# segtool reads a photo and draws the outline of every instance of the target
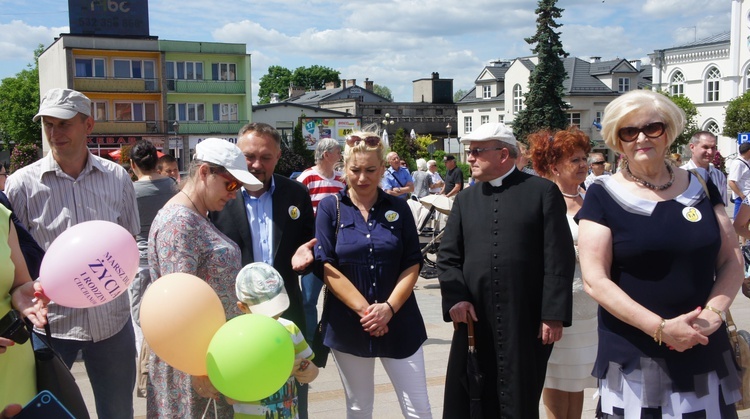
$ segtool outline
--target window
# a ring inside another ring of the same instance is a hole
[[[500,123],[504,123],[504,115],[498,115],[498,122]]]
[[[678,71],[675,72],[670,81],[670,93],[675,96],[680,96],[684,95],[684,90],[685,78],[682,72]]]
[[[480,120],[482,125],[488,123],[489,123],[489,115],[481,115]]]
[[[105,64],[104,59],[96,58],[91,58],[87,59],[81,58],[75,58],[75,71],[76,77],[106,77]]]
[[[92,114],[94,117],[95,121],[107,121],[107,102],[91,102],[91,108]]]
[[[513,89],[513,109],[514,113],[517,113],[521,111],[523,104],[523,100],[522,89],[520,85],[516,84]]]
[[[568,115],[568,124],[571,125],[575,125],[580,127],[581,121],[581,114],[578,112],[569,112]]]
[[[618,79],[618,92],[623,93],[630,91],[630,80],[631,79],[622,77]]]
[[[151,103],[135,102],[131,103],[127,102],[123,102],[119,103],[115,103],[115,121],[156,121],[156,103]]]
[[[153,60],[138,60],[116,59],[113,60],[114,74],[114,78],[125,78],[142,79],[146,80],[145,89],[151,91],[156,91],[155,68],[155,64]]]
[[[179,62],[167,61],[166,66],[167,79],[194,80],[203,80],[203,62]]]
[[[472,131],[472,118],[471,116],[467,116],[465,117],[464,118],[464,133],[471,133]]]
[[[745,79],[745,89],[746,91],[750,90],[750,68],[749,66],[747,72],[746,70]]]
[[[716,136],[718,137],[721,133],[721,130],[718,124],[714,121],[711,121],[706,125],[705,130],[710,132]]]
[[[200,103],[179,103],[175,104],[169,103],[167,112],[168,112],[168,120],[191,121],[205,121],[205,113],[204,104]]]
[[[484,86],[483,87],[483,98],[487,99],[492,97],[492,92],[491,85],[486,85]]]
[[[713,67],[708,70],[706,81],[706,102],[718,102],[720,99],[719,93],[720,85],[721,74],[717,67]]]
[[[238,121],[238,104],[213,104],[212,108],[213,110],[213,121]]]
[[[219,80],[232,81],[236,80],[236,64],[232,63],[212,63],[212,73],[213,80]]]

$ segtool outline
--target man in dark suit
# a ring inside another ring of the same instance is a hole
[[[243,265],[255,262],[264,262],[274,266],[283,278],[290,303],[283,317],[295,323],[300,329],[304,330],[305,321],[298,275],[292,266],[292,259],[299,247],[311,249],[315,225],[313,208],[307,188],[300,183],[273,173],[281,154],[281,136],[272,126],[261,123],[252,123],[244,126],[239,133],[237,145],[242,151],[247,161],[248,170],[263,183],[263,188],[256,191],[248,191],[243,187],[237,193],[237,199],[228,202],[222,211],[210,214],[211,219],[217,227],[240,247]],[[300,418],[307,418],[307,385],[298,387]],[[309,340],[313,337],[305,336]]]
[[[479,369],[485,376],[479,402],[485,417],[520,418],[538,418],[540,397],[545,379],[546,365],[554,342],[561,338],[563,326],[570,325],[572,314],[572,283],[575,265],[574,247],[566,216],[566,206],[558,188],[548,180],[521,172],[514,167],[517,154],[516,141],[511,131],[500,122],[483,125],[460,141],[469,144],[468,159],[474,178],[481,183],[459,193],[453,205],[439,250],[437,264],[441,289],[444,320],[460,325],[454,333],[447,369],[444,403],[444,418],[469,417],[470,395],[460,382],[466,380],[467,340],[466,316],[474,319]]]

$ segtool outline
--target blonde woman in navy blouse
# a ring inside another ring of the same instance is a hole
[[[322,199],[318,207],[316,222],[316,259],[323,268],[322,277],[330,292],[327,304],[325,344],[330,347],[341,377],[346,395],[348,418],[371,418],[374,398],[374,358],[379,358],[392,382],[405,417],[431,418],[431,412],[427,393],[422,345],[426,338],[426,330],[413,291],[422,262],[415,222],[405,200],[387,194],[378,187],[385,168],[382,142],[376,133],[353,133],[347,140],[344,157],[347,188],[339,194]]]

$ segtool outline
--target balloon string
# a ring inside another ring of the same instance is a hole
[[[204,410],[202,417],[202,419],[205,419],[208,412],[208,410],[212,403],[213,403],[214,409],[214,418],[218,418],[218,414],[217,407],[215,399],[209,399],[209,400]]]

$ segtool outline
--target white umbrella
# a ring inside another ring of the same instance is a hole
[[[420,199],[420,203],[424,206],[428,208],[434,207],[438,212],[448,215],[450,214],[451,209],[453,202],[452,200],[444,195],[428,195]]]
[[[389,139],[387,130],[384,129],[382,136],[382,140],[384,144],[385,147],[389,147]]]
[[[410,133],[410,137],[412,140],[416,140],[417,136],[417,135],[414,129],[412,129]]]

